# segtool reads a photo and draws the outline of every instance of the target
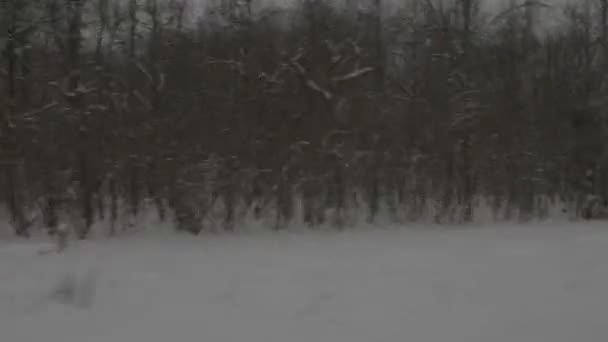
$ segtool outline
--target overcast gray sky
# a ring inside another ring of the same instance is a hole
[[[300,0],[252,0],[252,3],[256,6],[262,6],[270,4],[287,5],[295,3]],[[499,8],[503,5],[510,2],[512,0],[481,0],[484,7],[491,9]],[[409,0],[383,0],[383,3],[392,6],[398,6]],[[214,2],[218,2],[221,0],[190,0],[190,2],[194,4],[198,4],[199,6]],[[573,1],[571,0],[539,0],[547,4],[554,4],[552,5],[562,4],[568,1]],[[431,0],[435,2],[443,1],[447,3],[456,1],[454,0]],[[582,2],[587,0],[574,0],[577,2]],[[516,0],[514,1],[523,2],[527,0]],[[359,0],[363,2],[371,0],[369,0]],[[343,1],[345,0],[338,0]]]
[[[255,9],[263,8],[269,5],[291,6],[301,0],[252,0],[252,3]],[[493,11],[497,11],[504,8],[511,0],[481,0],[484,10]],[[199,10],[211,3],[218,3],[222,0],[188,0],[193,6]],[[570,2],[581,3],[589,0],[537,0],[549,5],[558,6]],[[384,6],[391,8],[396,8],[411,0],[382,0]],[[364,3],[374,1],[372,0],[334,0],[339,2],[348,1],[360,1]],[[449,3],[459,0],[431,0],[436,3],[442,1]],[[514,0],[517,2],[523,3],[527,0]]]
[[[582,4],[587,1],[592,3],[596,3],[600,0],[536,0],[554,8],[552,9],[541,9],[539,16],[538,29],[549,28],[559,21],[559,8],[566,3]],[[254,11],[271,5],[288,7],[302,0],[252,0],[253,7]],[[193,17],[197,17],[208,4],[219,4],[222,0],[187,0],[190,5],[190,13]],[[483,11],[492,12],[497,12],[504,9],[512,0],[481,0]],[[388,12],[401,6],[411,0],[381,0],[386,8],[385,10]],[[327,0],[336,2],[355,1],[360,1],[363,3],[370,3],[375,0]],[[430,0],[436,3],[442,1],[446,3],[453,3],[461,0]],[[523,3],[527,0],[514,0],[519,3]]]

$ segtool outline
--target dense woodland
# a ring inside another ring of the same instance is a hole
[[[581,1],[575,6],[550,6],[534,1],[507,2],[503,11],[483,12],[483,0],[408,0],[393,11],[383,10],[383,0],[366,1],[364,6],[337,4],[327,0],[301,0],[290,8],[255,8],[255,1],[219,0],[197,16],[191,0],[6,0],[1,2],[0,131],[0,194],[16,235],[28,236],[34,210],[51,234],[68,216],[78,237],[87,238],[94,224],[102,219],[109,234],[119,229],[119,217],[137,217],[144,208],[154,208],[160,220],[174,220],[177,229],[195,233],[212,229],[236,230],[248,218],[264,218],[276,229],[284,229],[294,222],[345,228],[360,218],[372,222],[381,215],[399,223],[427,219],[442,223],[471,222],[481,200],[492,208],[497,219],[541,219],[552,202],[559,201],[584,207],[590,195],[601,201],[608,195],[607,120],[608,0]],[[540,11],[561,17],[559,26],[547,31],[538,30]]]

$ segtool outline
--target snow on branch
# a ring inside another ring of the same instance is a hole
[[[224,65],[226,65],[237,71],[240,75],[245,76],[247,75],[245,68],[242,62],[236,60],[230,59],[222,60],[224,59],[207,58],[206,61],[201,64],[201,66]]]
[[[296,55],[289,60],[289,67],[293,70],[302,78],[305,85],[310,89],[320,94],[328,101],[334,99],[334,94],[329,90],[323,87],[310,77],[308,72],[300,62],[303,55],[303,51],[301,48]],[[335,84],[350,81],[366,75],[375,70],[373,67],[361,67],[355,66],[355,69],[342,75],[334,76],[330,78],[331,83]],[[348,59],[348,57],[344,57],[339,54],[339,49],[330,41],[326,40],[324,42],[331,54],[332,63],[340,63],[344,62],[345,58]],[[357,49],[355,53],[360,53]]]
[[[56,102],[52,102],[50,103],[45,105],[39,108],[34,109],[23,114],[24,117],[27,118],[32,119],[37,116],[58,106],[59,104]]]
[[[320,93],[326,100],[330,101],[333,97],[332,93],[326,90],[321,87],[314,81],[310,79],[307,79],[305,83],[311,89],[315,91]]]
[[[301,58],[302,54],[300,53],[290,60],[290,65],[298,74],[304,81],[307,87],[314,91],[319,93],[328,101],[333,99],[333,95],[330,91],[323,88],[308,76],[308,73],[304,67],[299,63],[299,59]]]
[[[152,84],[154,83],[154,79],[152,75],[144,66],[141,62],[137,61],[136,61],[135,65],[138,70],[144,75],[145,75],[149,82]]]
[[[365,67],[357,69],[356,69],[344,75],[333,77],[332,80],[334,82],[340,82],[349,81],[363,76],[373,71],[375,69],[372,67]]]

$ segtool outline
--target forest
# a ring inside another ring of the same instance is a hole
[[[380,218],[402,223],[429,220],[438,223],[472,223],[481,204],[487,206],[496,220],[533,220],[545,218],[554,203],[567,203],[579,217],[591,217],[590,202],[600,203],[608,198],[607,110],[608,32],[608,0],[580,1],[574,5],[554,5],[532,0],[506,2],[501,11],[484,11],[483,0],[405,0],[389,12],[383,0],[354,1],[338,4],[329,0],[299,0],[292,6],[256,6],[256,0],[219,0],[196,12],[195,0],[4,0],[0,5],[0,94],[0,200],[15,235],[27,237],[37,219],[51,235],[66,220],[79,238],[88,238],[95,224],[104,221],[108,235],[121,231],[121,220],[152,209],[161,221],[172,221],[176,229],[196,234],[209,230],[233,231],[255,219],[265,219],[271,229],[288,229],[294,222],[345,229],[359,221],[374,222]],[[559,25],[543,31],[539,13],[559,16]]]

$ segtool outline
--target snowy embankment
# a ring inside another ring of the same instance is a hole
[[[169,341],[250,342],[371,342],[375,341],[452,342],[596,342],[608,339],[608,226],[575,224],[546,225],[462,229],[377,230],[340,233],[264,233],[192,238],[183,236],[129,237],[73,244],[62,254],[39,253],[49,248],[28,242],[0,242],[0,340],[8,342],[165,342]]]

